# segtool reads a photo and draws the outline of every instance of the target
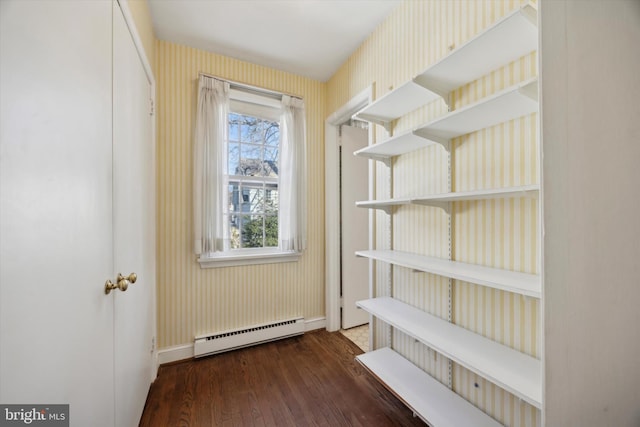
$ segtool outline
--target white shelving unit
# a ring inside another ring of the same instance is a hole
[[[481,411],[391,349],[387,347],[355,357],[359,362],[397,395],[417,414],[429,425],[441,427],[501,427],[501,424]]]
[[[357,302],[358,306],[389,326],[389,340],[396,329],[449,359],[449,386],[452,387],[452,362],[462,366],[537,408],[542,408],[542,365],[540,360],[454,324],[452,317],[441,319],[393,297],[393,283],[390,296],[375,297]],[[384,126],[391,133],[391,122],[441,96],[447,104],[452,91],[536,50],[538,40],[536,8],[528,4],[509,14],[408,82],[398,87],[360,111],[356,117]],[[355,152],[359,156],[384,162],[389,168],[393,168],[392,158],[435,144],[451,149],[451,139],[538,112],[537,77],[510,87],[411,130]],[[390,348],[386,347],[357,357],[362,364],[432,427],[461,426],[498,426],[497,422]],[[356,255],[398,266],[449,278],[449,308],[452,303],[452,281],[456,280],[538,299],[542,293],[541,276],[393,250],[357,251]],[[519,186],[396,198],[389,194],[389,199],[356,202],[357,206],[372,209],[381,209],[392,215],[396,206],[419,205],[441,208],[450,215],[455,202],[460,201],[539,197],[539,185]],[[450,157],[447,173],[451,173]]]
[[[353,154],[373,159],[387,162],[389,158],[420,149],[433,144],[440,144],[446,147],[451,139],[460,136],[537,112],[538,108],[537,93],[537,77],[513,86],[468,106],[452,112],[427,124],[389,139],[380,143],[358,150]]]
[[[538,408],[541,408],[542,396],[542,375],[541,362],[534,358],[448,322],[402,302],[389,297],[381,297],[357,302],[358,306],[397,329],[415,338],[426,345],[473,372],[485,378]]]
[[[479,285],[540,299],[541,295],[541,279],[539,275],[530,274],[465,263],[399,251],[388,250],[357,251],[355,255],[375,260],[388,263],[402,267],[438,275]]]
[[[515,198],[533,198],[538,196],[539,190],[539,185],[527,185],[525,186],[511,187],[496,189],[490,189],[461,192],[444,193],[425,196],[406,198],[398,198],[383,200],[362,201],[356,202],[356,206],[371,209],[380,209],[390,213],[393,207],[412,204],[416,204],[441,208],[449,213],[449,202]]]
[[[432,101],[441,97],[448,103],[449,93],[459,87],[477,79],[500,67],[537,49],[537,11],[532,5],[527,4],[497,22],[486,30],[454,50],[448,55],[428,68],[408,82],[398,87],[360,111],[356,117],[384,126],[390,132],[390,122]]]
[[[355,155],[381,161],[387,164],[392,157],[418,150],[434,144],[434,142],[421,136],[418,131],[414,129],[391,138],[379,143],[366,147],[354,152]]]

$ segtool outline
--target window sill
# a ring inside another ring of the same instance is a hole
[[[299,252],[292,252],[275,251],[271,252],[252,252],[236,254],[212,255],[199,257],[198,261],[202,269],[238,266],[293,262],[297,262],[300,258],[302,254]]]

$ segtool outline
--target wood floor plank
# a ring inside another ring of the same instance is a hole
[[[186,427],[213,426],[267,427],[334,426],[372,427],[425,426],[418,418],[359,365],[353,358],[363,352],[340,333],[331,333],[322,330],[307,333],[301,336],[199,359],[161,366],[156,380],[150,390],[140,426],[153,427],[182,426]]]

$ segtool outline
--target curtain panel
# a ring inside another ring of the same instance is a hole
[[[194,249],[196,254],[200,255],[229,250],[229,236],[228,225],[224,217],[224,211],[227,204],[227,156],[229,97],[230,86],[228,82],[201,75],[199,79],[194,151],[193,199],[194,203]]]
[[[280,153],[281,153],[279,178],[280,206],[279,230],[280,250],[287,251],[301,252],[306,249],[307,243],[306,221],[307,217],[307,156],[304,100],[284,95],[282,99],[282,104]]]

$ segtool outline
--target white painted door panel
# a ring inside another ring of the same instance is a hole
[[[113,299],[104,295],[104,281],[113,277],[112,210],[111,33],[111,3],[107,1],[1,1],[0,6],[0,339],[0,403],[70,403],[71,426],[114,426]]]
[[[357,150],[367,145],[368,135],[366,130],[342,125],[341,130],[341,213],[342,235],[341,241],[342,251],[342,272],[341,276],[343,305],[342,310],[342,328],[349,328],[367,323],[370,319],[366,312],[356,307],[355,302],[369,297],[368,279],[369,275],[367,259],[354,256],[356,251],[368,248],[368,209],[356,208],[356,201],[368,199],[368,162],[361,158],[357,158],[352,154]]]
[[[155,238],[154,153],[150,107],[150,85],[117,3],[110,1],[0,1],[0,331],[0,403],[70,403],[71,426],[132,426],[138,423],[151,379],[153,320],[153,287],[155,283]],[[137,272],[140,279],[126,291],[104,295],[104,282],[120,273]]]
[[[137,273],[137,280],[125,292],[115,291],[115,343],[114,354],[115,366],[116,426],[133,426],[138,424],[143,410],[150,383],[150,367],[153,363],[151,349],[153,332],[152,289],[155,284],[155,216],[153,190],[154,186],[152,126],[150,111],[151,87],[128,28],[118,5],[114,2],[113,124],[114,188],[114,262],[117,270],[114,274],[121,273],[126,276],[133,272]]]

